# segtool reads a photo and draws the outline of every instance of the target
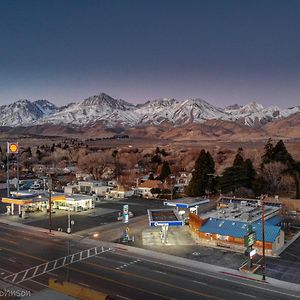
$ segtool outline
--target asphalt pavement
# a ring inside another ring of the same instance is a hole
[[[70,281],[110,294],[119,295],[128,299],[156,299],[192,299],[265,299],[300,299],[300,295],[268,284],[222,274],[200,270],[179,267],[170,263],[166,264],[137,255],[130,254],[116,249],[81,262],[69,265],[69,270],[62,268],[37,277],[33,280],[24,281],[21,287],[36,291],[46,288],[49,277],[61,280],[67,280],[67,275]],[[73,253],[87,248],[88,246],[79,241],[70,240],[66,238],[50,235],[46,232],[39,232],[0,223],[0,277],[3,278],[11,274],[42,263],[67,255],[69,246],[69,251]],[[159,252],[156,256],[159,260]]]

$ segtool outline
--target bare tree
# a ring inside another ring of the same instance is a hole
[[[287,166],[280,162],[272,162],[265,165],[262,171],[262,176],[269,186],[270,193],[275,193],[279,191],[283,186],[283,175],[286,170],[287,170]]]

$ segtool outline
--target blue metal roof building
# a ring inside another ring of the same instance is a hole
[[[209,218],[207,222],[199,229],[199,231],[205,233],[218,234],[224,236],[231,236],[237,238],[243,238],[247,233],[247,229],[248,223],[244,222],[219,219]],[[273,243],[280,234],[280,230],[281,230],[280,226],[276,226],[269,224],[266,220],[265,227],[265,241]],[[253,223],[252,225],[253,229],[256,233],[257,240],[262,241],[262,227],[260,223]]]

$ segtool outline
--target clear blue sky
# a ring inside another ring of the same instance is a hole
[[[235,103],[244,104],[255,99],[265,105],[273,104],[286,107],[300,104],[300,1],[252,0],[218,0],[197,1],[187,0],[178,1],[174,0],[104,0],[0,0],[0,104],[9,103],[21,98],[34,100],[42,98],[47,99],[59,105],[78,100],[102,92],[136,103],[160,97],[173,97],[178,98],[201,97],[218,106],[224,106]]]

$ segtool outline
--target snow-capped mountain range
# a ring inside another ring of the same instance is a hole
[[[295,113],[300,112],[300,106],[286,109],[281,109],[276,106],[263,107],[262,105],[255,102],[242,106],[236,104],[225,108],[218,108],[201,99],[188,99],[184,100],[168,99],[160,99],[149,101],[143,104],[135,105],[120,99],[115,99],[104,93],[90,97],[78,103],[71,103],[62,107],[58,107],[46,100],[39,100],[32,102],[28,100],[20,100],[8,105],[4,105],[0,107],[0,126],[8,126],[12,127],[21,126],[28,126],[46,124],[69,124],[79,126],[91,126],[97,122],[101,122],[109,127],[120,126],[131,127],[141,125],[158,125],[164,122],[168,122],[177,125],[192,123],[202,123],[208,120],[214,119],[238,122],[250,126],[258,126],[274,120],[284,118]]]

